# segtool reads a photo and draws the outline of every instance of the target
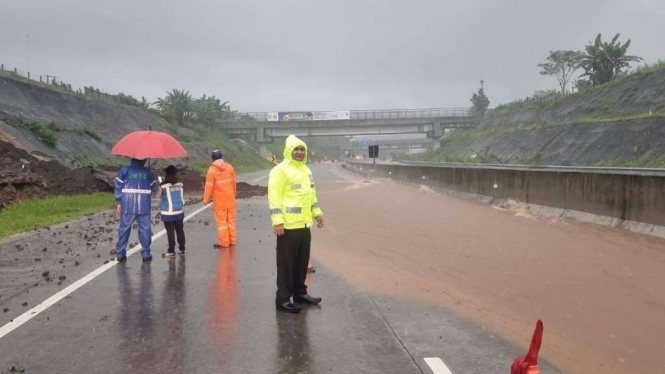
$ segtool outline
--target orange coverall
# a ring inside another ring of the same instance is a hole
[[[232,165],[223,161],[222,158],[214,161],[207,171],[205,187],[203,199],[203,204],[208,204],[212,198],[214,212],[217,224],[218,238],[218,244],[223,247],[228,247],[231,245],[236,245],[237,240],[236,227],[236,176],[235,171]]]

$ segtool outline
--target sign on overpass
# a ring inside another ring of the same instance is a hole
[[[350,111],[307,111],[305,112],[268,112],[267,120],[270,122],[285,121],[315,121],[338,120],[351,120]]]

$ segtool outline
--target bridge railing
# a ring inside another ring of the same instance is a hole
[[[410,109],[388,110],[358,110],[350,112],[350,118],[353,120],[376,119],[385,119],[428,118],[459,117],[466,117],[470,115],[470,108],[428,108],[424,109]]]
[[[350,111],[350,120],[356,120],[405,119],[459,117],[467,117],[471,115],[470,108],[427,108],[423,109],[407,109],[385,110],[356,110]],[[240,113],[234,118],[225,119],[225,121],[232,122],[268,122],[268,112],[247,112],[245,113]]]

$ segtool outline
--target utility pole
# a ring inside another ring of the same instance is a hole
[[[26,38],[27,54],[27,68],[28,76],[29,78],[30,70],[30,38],[29,34],[26,34]]]

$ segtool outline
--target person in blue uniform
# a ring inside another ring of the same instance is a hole
[[[120,215],[120,224],[116,249],[117,261],[122,262],[126,260],[126,249],[131,231],[132,224],[136,221],[138,225],[138,233],[143,261],[151,261],[152,257],[150,248],[152,235],[151,224],[151,197],[158,187],[153,173],[144,166],[146,159],[132,159],[130,165],[122,168],[115,179],[114,193],[117,206],[117,210]]]

